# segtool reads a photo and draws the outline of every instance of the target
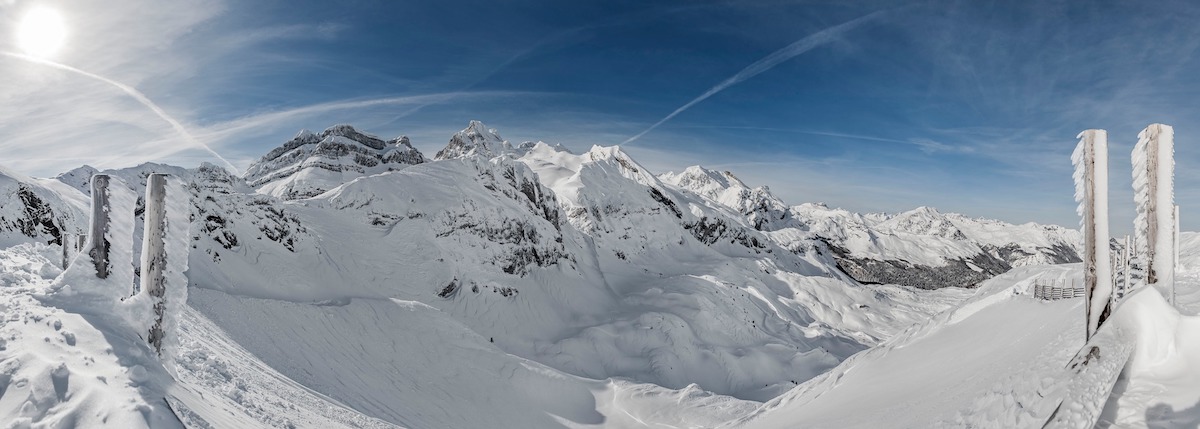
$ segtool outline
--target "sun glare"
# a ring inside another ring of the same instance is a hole
[[[66,29],[61,16],[57,11],[46,8],[39,8],[31,11],[23,18],[18,28],[17,37],[18,46],[28,55],[39,58],[48,58],[60,49],[66,39]]]

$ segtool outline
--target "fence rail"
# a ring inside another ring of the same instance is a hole
[[[1077,286],[1058,285],[1050,283],[1036,283],[1032,286],[1034,298],[1044,300],[1055,300],[1076,298],[1085,296],[1085,289],[1081,286]]]

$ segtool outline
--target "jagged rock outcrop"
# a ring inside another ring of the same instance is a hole
[[[501,154],[507,150],[511,150],[509,143],[500,137],[495,129],[489,129],[480,121],[472,120],[465,129],[453,135],[447,145],[435,155],[435,160],[442,160],[458,158],[474,155],[489,157]]]
[[[271,151],[248,168],[244,176],[247,183],[262,193],[286,199],[299,199],[315,196],[357,177],[391,171],[426,162],[424,156],[412,146],[408,136],[403,136],[387,141],[359,131],[348,125],[335,125],[318,134],[303,130],[292,139]]]

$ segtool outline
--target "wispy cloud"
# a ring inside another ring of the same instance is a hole
[[[783,62],[835,40],[843,34],[866,22],[877,18],[882,15],[884,11],[878,11],[844,23],[827,28],[805,37],[755,62],[743,69],[733,76],[723,81],[672,112],[643,131],[625,140],[622,144],[629,144],[695,105],[733,85],[751,78],[772,68]]]
[[[78,74],[110,85],[120,90],[144,106],[165,122],[187,143],[208,152],[234,170],[238,171],[237,167],[206,144],[195,139],[191,134],[180,122],[170,115],[140,91],[134,88],[106,77],[63,64],[22,54],[0,51],[1,55]]]

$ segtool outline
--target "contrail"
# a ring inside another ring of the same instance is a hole
[[[185,141],[194,146],[204,149],[215,157],[223,162],[237,174],[241,174],[239,169],[209,146],[196,139],[187,131],[185,127],[147,97],[143,93],[132,87],[105,77],[67,65],[18,53],[0,51],[0,55],[6,56],[74,73],[106,83],[119,89],[149,109],[173,128]]]
[[[830,27],[805,37],[751,64],[733,76],[723,81],[674,111],[638,134],[625,140],[622,144],[629,144],[696,104],[731,86],[755,76],[772,68],[781,63],[811,50],[832,41],[842,34],[866,22],[874,19],[881,15],[884,11],[878,11],[838,25]]]

